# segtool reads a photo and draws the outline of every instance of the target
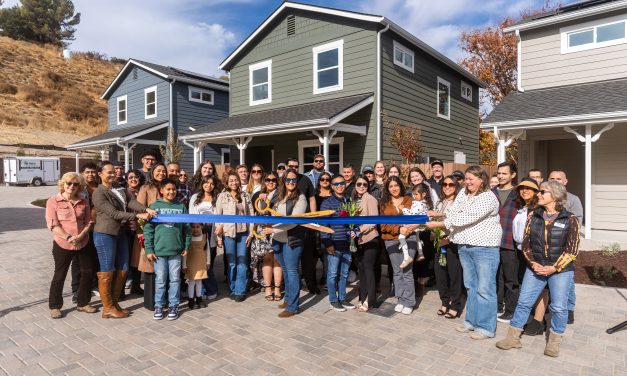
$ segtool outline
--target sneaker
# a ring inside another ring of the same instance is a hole
[[[171,321],[172,320],[176,320],[178,317],[178,306],[173,306],[169,308],[168,313],[167,319]]]
[[[500,315],[504,314],[504,306],[500,306],[500,304],[497,310],[497,316],[501,316]]]
[[[464,325],[460,325],[455,328],[456,331],[462,333],[467,333],[471,331],[471,329],[470,329]]]
[[[125,289],[127,289],[127,290],[131,288],[132,283],[132,279],[131,281],[130,279],[126,281],[125,285]]]
[[[212,294],[207,296],[207,300],[213,300],[217,298],[218,294]]]
[[[400,312],[398,313],[402,312],[402,311],[404,307],[402,304],[397,304],[394,309],[395,312]]]
[[[163,308],[161,307],[155,307],[154,313],[153,315],[153,319],[155,320],[159,320],[163,319]]]
[[[93,289],[95,290],[92,290],[91,295],[92,293],[92,296],[96,297],[100,297],[99,291],[97,289]]]
[[[567,324],[573,324],[574,322],[574,311],[569,309],[568,314]]]
[[[513,314],[511,313],[503,313],[503,314],[497,317],[497,321],[503,323],[509,324],[512,318],[513,318]]]
[[[50,311],[50,315],[52,319],[60,319],[62,316],[61,310],[59,309],[51,309]]]
[[[356,272],[351,270],[350,272],[349,270],[349,274],[347,279],[347,283],[352,284],[350,283],[354,283],[357,279],[357,274]]]
[[[482,340],[490,338],[486,335],[482,333],[474,331],[470,336],[471,339],[476,340]]]
[[[413,311],[414,310],[410,307],[403,307],[403,309],[401,311],[402,314],[406,315],[410,315]]]
[[[235,295],[233,299],[236,302],[243,302],[245,300],[246,296],[244,295]]]
[[[345,300],[340,302],[341,306],[347,309],[352,309],[350,310],[357,308],[353,304]]]
[[[409,258],[405,258],[400,265],[400,268],[403,269],[410,265],[413,261],[413,259],[408,257]],[[423,258],[424,260],[424,257]]]
[[[347,311],[346,310],[346,309],[340,302],[336,301],[337,302],[332,302],[330,303],[330,307],[336,311],[341,312]]]

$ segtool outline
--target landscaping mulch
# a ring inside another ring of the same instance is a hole
[[[614,256],[604,256],[601,251],[580,251],[575,262],[575,282],[584,284],[605,286],[610,287],[627,288],[627,251],[622,251]],[[599,280],[594,278],[594,269],[595,265],[612,265],[619,271],[611,279]]]

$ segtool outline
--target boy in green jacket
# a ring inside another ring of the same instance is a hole
[[[180,301],[180,292],[182,256],[186,256],[191,239],[189,223],[157,223],[147,222],[144,226],[145,251],[148,259],[154,262],[154,267],[156,275],[155,282],[155,309],[153,318],[160,321],[163,317],[163,309],[165,302],[166,281],[169,277],[168,306],[168,320],[175,320],[178,316],[178,305]],[[176,200],[177,192],[177,183],[170,179],[165,179],[160,185],[161,198],[149,207],[161,214],[187,214],[187,208]]]

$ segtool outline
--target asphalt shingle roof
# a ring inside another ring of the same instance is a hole
[[[193,80],[206,81],[206,82],[220,84],[228,87],[229,85],[228,81],[225,81],[218,78],[212,77],[189,71],[178,68],[156,64],[132,58],[132,60],[138,63],[146,66],[170,77],[171,78],[180,78]]]
[[[505,97],[483,121],[482,125],[512,121],[550,118],[568,116],[627,111],[627,79],[615,80],[565,86],[521,92],[512,92]]]
[[[66,147],[70,148],[76,145],[90,143],[112,139],[125,137],[133,134],[168,122],[166,121],[160,120],[135,126],[112,130],[99,135],[95,136],[82,140],[76,142]]]

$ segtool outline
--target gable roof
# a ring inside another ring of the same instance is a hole
[[[426,52],[433,57],[446,65],[482,88],[487,86],[484,82],[444,55],[431,47],[392,21],[383,16],[369,14],[343,10],[295,2],[285,1],[259,26],[220,64],[219,68],[227,71],[231,69],[237,56],[241,54],[262,32],[267,27],[283,13],[287,9],[294,9],[326,14],[335,16],[376,23],[389,28],[406,39],[415,46]]]
[[[173,67],[160,65],[131,58],[128,61],[102,95],[101,98],[105,100],[109,98],[128,70],[136,66],[148,71],[169,81],[177,81],[207,88],[225,91],[229,91],[229,82],[221,79],[204,75]]]
[[[134,126],[111,130],[99,135],[87,138],[66,146],[66,149],[76,149],[116,143],[118,141],[126,142],[141,136],[164,128],[170,125],[168,121],[160,120]]]

